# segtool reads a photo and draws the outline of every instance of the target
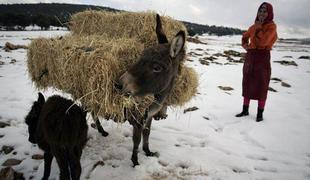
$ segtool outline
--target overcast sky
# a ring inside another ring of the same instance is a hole
[[[163,15],[168,15],[176,19],[203,24],[214,25],[220,25],[245,29],[247,29],[254,21],[258,7],[264,0],[0,0],[0,4],[15,3],[36,3],[41,2],[48,3],[53,2],[86,4],[106,6],[118,9],[133,11],[155,10],[156,11]],[[278,26],[278,32],[280,37],[310,37],[310,0],[265,0],[266,2],[270,2],[274,6],[275,21]]]

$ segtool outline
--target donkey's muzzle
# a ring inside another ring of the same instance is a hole
[[[128,97],[129,96],[135,95],[137,91],[137,89],[138,89],[136,84],[135,81],[134,77],[129,73],[127,72],[125,72],[120,78],[116,86],[117,86],[118,89],[121,90],[122,94]]]
[[[116,90],[122,93],[125,97],[129,97],[131,95],[130,92],[124,92],[123,90],[123,86],[119,83],[115,83],[114,86]]]

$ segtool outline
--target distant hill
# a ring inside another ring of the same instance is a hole
[[[301,39],[295,38],[289,38],[285,39],[283,38],[279,38],[278,42],[290,44],[299,44],[306,45],[310,45],[310,38],[299,38]]]
[[[68,21],[70,17],[70,15],[75,13],[89,9],[96,10],[117,11],[119,10],[117,10],[112,8],[99,6],[89,5],[74,4],[52,3],[39,3],[37,4],[0,4],[0,13],[3,14],[10,13],[21,14],[29,16],[34,16],[40,14],[42,14],[50,16],[56,16],[61,19]]]
[[[41,27],[41,29],[47,29],[51,26],[66,26],[66,24],[69,20],[71,15],[78,12],[91,9],[92,10],[121,11],[119,10],[107,7],[88,5],[73,4],[51,3],[39,3],[37,4],[0,4],[0,25],[2,29],[9,30],[24,30],[26,26],[33,25],[37,25]],[[190,35],[201,34],[207,33],[221,36],[222,35],[230,35],[241,34],[243,31],[239,29],[227,27],[217,26],[211,26],[198,24],[187,22],[183,22],[186,26]]]

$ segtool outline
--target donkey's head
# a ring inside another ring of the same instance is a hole
[[[33,143],[37,143],[36,138],[35,138],[38,121],[40,114],[42,108],[45,102],[44,96],[40,93],[38,95],[38,100],[34,102],[29,113],[28,114],[25,119],[25,121],[28,126],[29,138],[29,142]]]
[[[159,44],[155,46],[145,49],[137,62],[127,71],[120,77],[120,84],[124,93],[134,96],[142,96],[148,94],[159,94],[167,91],[167,89],[171,89],[172,83],[178,72],[180,62],[184,59],[185,55],[184,45],[185,41],[185,32],[183,31],[178,32],[171,42],[172,43],[168,43],[166,36],[163,32],[161,24],[160,16],[157,14],[156,21],[157,19],[156,32]]]

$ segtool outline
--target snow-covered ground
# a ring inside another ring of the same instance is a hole
[[[41,27],[40,27],[36,25],[29,25],[31,26],[27,26],[23,29],[25,30],[28,31],[41,31]],[[59,27],[55,26],[51,26],[47,29],[53,31],[57,30],[64,31],[69,30],[65,27]],[[7,28],[5,26],[1,26],[0,24],[0,29],[1,31],[5,31]],[[14,26],[13,29],[16,30],[21,29],[21,27],[19,26]]]
[[[140,165],[133,168],[130,160],[132,148],[132,128],[128,123],[118,124],[111,121],[102,120],[103,127],[111,134],[107,137],[102,137],[94,128],[89,128],[89,140],[83,152],[81,161],[82,165],[82,174],[81,179],[110,179],[225,179],[239,180],[260,179],[295,180],[310,179],[310,59],[299,59],[300,56],[310,56],[310,45],[306,45],[283,43],[277,43],[272,53],[272,77],[280,79],[292,87],[283,87],[279,81],[271,80],[270,86],[278,92],[269,92],[263,122],[255,122],[257,102],[251,100],[250,116],[237,118],[233,115],[240,112],[242,107],[241,87],[242,75],[242,63],[236,63],[224,64],[228,62],[225,57],[219,57],[214,61],[221,64],[212,63],[208,66],[200,64],[199,59],[217,53],[221,53],[225,50],[233,50],[244,52],[240,46],[240,36],[225,37],[207,36],[200,36],[201,40],[208,45],[187,43],[188,52],[193,52],[197,54],[188,57],[187,65],[195,68],[199,76],[199,93],[186,106],[175,109],[169,109],[167,120],[154,121],[150,137],[150,149],[160,153],[159,157],[146,157],[141,149],[139,156]],[[10,146],[15,149],[7,154],[0,152],[0,169],[4,168],[3,163],[10,158],[21,160],[20,164],[13,166],[14,170],[23,173],[26,179],[39,179],[43,176],[44,161],[32,159],[33,154],[44,154],[38,148],[27,141],[28,137],[27,127],[24,122],[24,118],[37,96],[37,92],[28,75],[26,63],[26,50],[22,49],[6,52],[1,47],[0,52],[0,59],[3,63],[0,67],[0,122],[5,122],[10,125],[0,129],[0,149],[4,146]],[[0,32],[0,47],[8,41],[14,44],[28,44],[32,38],[41,36],[47,37],[65,34],[65,31],[26,31],[22,32]],[[50,179],[58,179],[58,167],[54,158]],[[286,66],[273,62],[282,60],[295,61],[299,66]],[[183,109],[195,106],[200,109],[183,114]],[[52,89],[42,93],[47,96],[61,93]],[[235,90],[229,91],[223,91],[217,86],[229,86]],[[99,165],[93,170],[93,166],[99,161],[103,161],[105,165]],[[15,63],[11,63],[11,59],[16,59]],[[89,123],[93,122],[89,116]]]

